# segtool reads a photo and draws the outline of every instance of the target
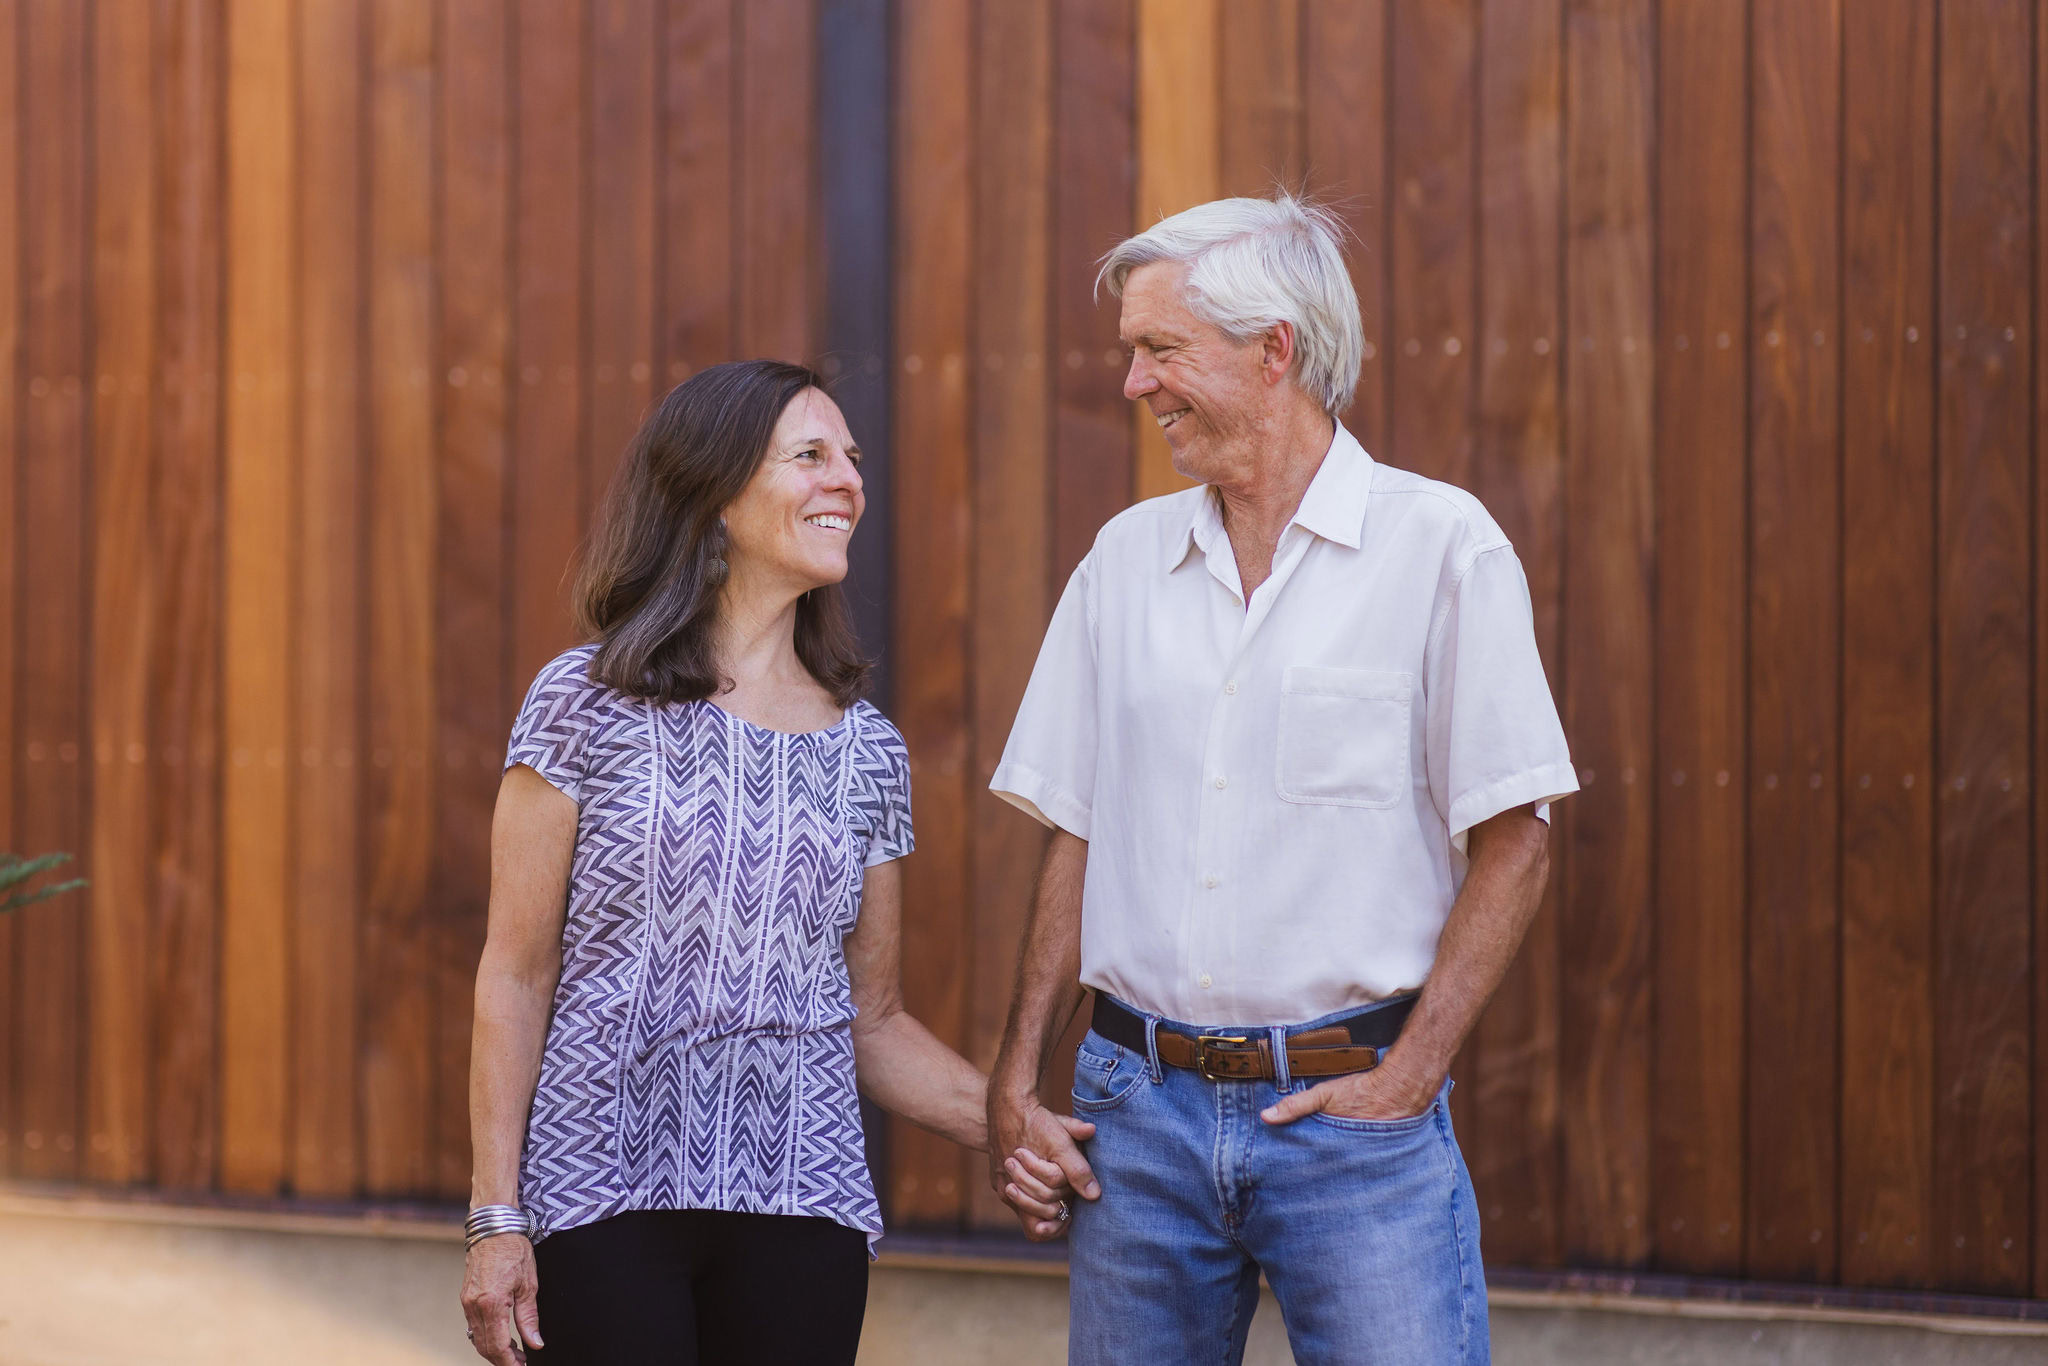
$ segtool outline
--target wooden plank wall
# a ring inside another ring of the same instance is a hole
[[[775,0],[95,0],[0,0],[0,651],[0,829],[9,848],[77,850],[92,891],[0,922],[0,1174],[335,1199],[462,1195],[469,980],[482,927],[489,807],[510,714],[536,668],[570,640],[562,574],[625,435],[664,387],[734,354],[801,355],[858,384],[863,444],[880,457],[862,615],[888,652],[886,703],[911,742],[920,851],[908,867],[907,988],[914,1010],[980,1064],[994,1056],[1041,833],[984,793],[1051,604],[1107,516],[1179,484],[1153,426],[1124,400],[1113,309],[1092,297],[1094,261],[1121,236],[1200,199],[1306,182],[1348,221],[1368,346],[1350,426],[1380,459],[1471,487],[1515,538],[1586,791],[1558,811],[1554,881],[1525,950],[1459,1064],[1458,1114],[1494,1261],[2048,1296],[2048,890],[2043,683],[2048,677],[2048,486],[2038,434],[2048,357],[2033,341],[2048,244],[2037,220],[2048,133],[2048,27],[2019,0]],[[974,1158],[900,1126],[875,1142],[891,1217],[902,1226],[1007,1228]]]

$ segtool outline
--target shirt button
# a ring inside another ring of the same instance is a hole
[[[1199,976],[1198,981],[1200,987],[1207,989],[1212,986],[1212,977],[1208,974],[1204,973]]]
[[[1234,679],[1226,683],[1224,691],[1229,695],[1235,695],[1238,690],[1238,685]]]
[[[1205,886],[1212,889],[1216,887],[1219,883],[1219,877],[1213,873],[1205,876]]]
[[[1227,777],[1220,775],[1214,779],[1214,785],[1216,789],[1221,790],[1227,788]]]

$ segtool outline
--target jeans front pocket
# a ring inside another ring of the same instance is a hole
[[[1418,1115],[1394,1119],[1370,1119],[1333,1115],[1323,1111],[1314,1111],[1307,1117],[1328,1127],[1352,1133],[1373,1134],[1392,1136],[1413,1134],[1431,1125],[1447,1102],[1451,1083],[1447,1082],[1425,1110]]]
[[[1120,1106],[1147,1076],[1145,1061],[1138,1054],[1108,1041],[1091,1031],[1077,1049],[1071,1100],[1076,1114],[1105,1112]]]

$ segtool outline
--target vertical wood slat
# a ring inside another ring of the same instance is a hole
[[[1226,4],[1221,7],[1219,34],[1219,194],[1265,196],[1278,184],[1298,191],[1305,167],[1305,94],[1303,82],[1303,0],[1268,0],[1258,5]]]
[[[738,350],[741,356],[807,361],[815,344],[820,307],[817,238],[815,116],[816,54],[810,0],[751,0],[741,7],[736,40],[738,209],[736,247]],[[947,130],[961,138],[963,124]]]
[[[1838,155],[1841,6],[1807,0],[1759,0],[1751,34],[1753,149],[1751,196],[1752,310],[1751,481],[1749,926],[1747,1264],[1750,1274],[1774,1279],[1825,1280],[1837,1266],[1837,872],[1839,624],[1838,467]]]
[[[1030,888],[1047,842],[1042,828],[987,793],[1050,615],[1050,397],[1046,361],[1052,245],[1046,186],[1052,169],[1053,32],[1051,0],[989,0],[980,7],[976,46],[974,321],[973,517],[970,660],[972,735],[970,850],[973,886],[969,925],[971,993],[967,1014],[966,1057],[985,1071],[993,1066],[1003,1031]],[[979,1154],[964,1153],[961,1160],[972,1221],[994,1227],[1014,1226],[1015,1216],[991,1192]]]
[[[156,156],[151,102],[152,8],[147,0],[104,0],[94,8],[92,297],[94,396],[91,420],[94,494],[91,627],[93,800],[91,839],[89,1034],[86,1066],[88,1143],[84,1175],[99,1182],[141,1181],[148,1171],[149,1030],[146,946],[149,897],[149,671],[154,623],[149,607],[149,492],[154,443],[149,395],[154,366]],[[0,185],[15,183],[0,167]],[[15,259],[1,244],[0,262]]]
[[[2048,784],[2048,723],[2041,718],[2048,705],[2048,628],[2041,619],[2048,610],[2048,439],[2048,347],[2034,345],[2033,489],[2035,500],[2033,531],[2032,769],[2030,779],[2034,810],[2032,943],[2034,1020],[2033,1053],[2036,1072],[2048,1057],[2048,972],[2043,953],[2048,953],[2048,853],[2048,801],[2041,796],[2042,784]],[[2048,1141],[2048,1085],[2035,1084],[2033,1094],[2035,1120],[2032,1177],[2033,1296],[2048,1297]],[[2034,138],[2035,212],[2041,212],[2040,187],[2048,170],[2048,101],[2041,98],[2041,76],[2048,71],[2048,26],[2037,7],[2034,16],[2035,125]],[[2048,288],[2048,232],[2034,231],[2033,304],[2037,328],[2042,315],[2043,294]]]
[[[486,0],[447,0],[442,19],[439,342],[442,400],[434,623],[437,708],[434,761],[442,772],[429,883],[433,941],[434,1081],[433,1190],[448,1199],[467,1196],[470,1175],[468,1080],[474,980],[486,924],[493,806],[512,717],[506,671],[505,557],[510,189],[509,22],[503,6]],[[643,393],[649,336],[638,338]]]
[[[53,0],[32,0],[25,13],[23,91],[36,128],[22,149],[28,396],[21,436],[17,536],[25,579],[18,607],[18,715],[26,762],[17,770],[14,832],[27,851],[78,851],[84,834],[85,558],[83,536],[88,490],[84,387],[89,345],[86,328],[86,61],[88,37],[79,8]],[[52,903],[19,913],[17,974],[10,1004],[16,1011],[16,1109],[22,1133],[17,1170],[31,1178],[67,1178],[78,1172],[79,1154],[83,926],[68,904]]]
[[[433,304],[435,170],[435,37],[431,10],[398,0],[374,0],[371,14],[369,260],[370,404],[369,439],[369,768],[365,785],[368,883],[362,915],[364,980],[361,1070],[365,1186],[372,1195],[417,1194],[429,1187],[433,1071],[429,1052],[433,1009],[426,990],[431,950],[426,903],[439,773],[427,760],[436,752],[433,596],[438,499],[435,464],[421,456],[435,448],[436,422]]]
[[[949,1045],[965,1044],[967,929],[963,914],[972,891],[968,815],[973,798],[969,714],[969,531],[972,515],[969,305],[973,294],[972,185],[963,130],[972,126],[973,33],[968,8],[940,0],[907,0],[897,13],[897,166],[895,466],[899,525],[926,529],[898,540],[895,645],[906,666],[897,673],[895,718],[910,751],[918,851],[904,871],[903,969],[907,1009]],[[900,1223],[952,1224],[962,1211],[961,1159],[950,1143],[899,1125],[890,1142],[890,1211]]]
[[[1738,1275],[1742,1265],[1744,952],[1745,459],[1745,16],[1742,8],[1708,0],[1664,0],[1659,25],[1657,481],[1656,718],[1656,894],[1653,1202],[1658,1265],[1697,1274]]]
[[[1382,455],[1389,410],[1387,343],[1388,186],[1391,92],[1387,71],[1388,0],[1306,0],[1303,16],[1305,151],[1309,189],[1329,198],[1354,235],[1345,253],[1362,318],[1364,343],[1360,376],[1353,407],[1342,419],[1369,453]]]
[[[1222,194],[1220,69],[1221,0],[1137,0],[1137,157],[1134,231],[1145,231],[1165,217]],[[1160,496],[1189,485],[1174,469],[1166,440],[1143,403],[1133,407],[1135,495],[1140,499]]]
[[[363,297],[367,175],[364,109],[367,11],[362,0],[301,0],[296,73],[299,91],[297,261],[300,303],[298,444],[300,455],[298,550],[292,633],[296,661],[294,701],[301,780],[294,809],[293,851],[291,1185],[300,1194],[337,1199],[355,1192],[361,1168],[358,1115],[358,916],[362,889],[364,736],[365,476],[361,458],[365,341]]]
[[[23,317],[21,254],[23,203],[20,193],[20,150],[28,117],[22,105],[20,0],[0,0],[0,184],[17,189],[0,197],[0,524],[9,534],[0,537],[0,642],[9,652],[9,667],[0,670],[0,845],[18,851],[14,790],[26,763],[18,744],[15,704],[18,691],[12,660],[15,649],[21,570],[18,545],[21,425],[26,379],[22,371]],[[14,1010],[0,1007],[0,1174],[11,1174],[20,1149],[14,1041],[17,1033]],[[0,987],[12,992],[18,955],[15,916],[0,916]]]
[[[521,695],[544,663],[573,643],[565,574],[581,534],[582,484],[577,460],[582,428],[584,95],[585,35],[578,8],[544,0],[524,0],[513,14],[517,72],[514,100],[515,183],[513,336],[518,376],[513,398],[511,619],[512,692]]]
[[[1136,0],[1057,0],[1054,96],[1055,148],[1053,170],[1060,191],[1052,197],[1054,257],[1049,284],[1057,363],[1050,584],[1054,598],[1092,543],[1101,525],[1132,501],[1134,472],[1130,405],[1122,396],[1123,361],[1118,344],[1116,299],[1095,295],[1094,283],[1101,256],[1134,230],[1136,123]]]
[[[1929,0],[1892,0],[1862,8],[1844,31],[1844,281],[1843,404],[1842,989],[1841,1276],[1857,1284],[1915,1286],[1929,1283],[1934,1109],[1933,934],[1934,478],[1934,4]]]
[[[290,1009],[286,1000],[292,784],[286,764],[292,729],[290,632],[295,458],[293,237],[295,124],[292,8],[265,0],[240,0],[227,8],[227,139],[224,640],[223,894],[221,932],[221,1185],[230,1190],[259,1193],[276,1188],[286,1171]]]
[[[1941,1285],[2011,1295],[2028,1286],[2031,1247],[2027,1202],[2031,1110],[2029,767],[2029,646],[2033,630],[2027,584],[2031,534],[2027,513],[2032,328],[2029,248],[2033,187],[2030,159],[2030,44],[2014,40],[2026,10],[1994,0],[1949,0],[1940,10],[1938,241],[1939,353],[1937,412],[1937,753],[1934,1067],[1941,1082],[1935,1121],[1934,1220]]]
[[[1473,486],[1516,547],[1529,582],[1540,649],[1554,681],[1558,678],[1563,523],[1558,290],[1563,248],[1561,239],[1563,90],[1562,9],[1557,0],[1484,0],[1479,33],[1477,258],[1479,286],[1476,460]],[[1557,957],[1558,907],[1563,858],[1554,858],[1550,890],[1509,973],[1479,1023],[1467,1112],[1478,1119],[1463,1136],[1486,1230],[1490,1256],[1519,1265],[1549,1265],[1558,1261],[1558,1108],[1560,993]]]
[[[733,146],[734,6],[731,0],[670,0],[666,13],[661,145],[663,153],[660,256],[663,293],[660,337],[667,384],[672,386],[704,366],[732,357],[735,336],[734,315],[735,285],[730,273],[714,265],[733,258],[733,200],[737,188]]]
[[[656,88],[657,28],[654,0],[597,0],[591,12],[590,67],[599,74],[589,87],[589,230],[590,348],[589,407],[584,445],[592,509],[607,487],[622,452],[646,412],[651,391],[656,265]]]
[[[1650,652],[1654,458],[1652,341],[1654,336],[1651,175],[1654,102],[1652,16],[1646,0],[1569,0],[1566,13],[1566,251],[1565,260],[1567,524],[1563,710],[1583,786],[1563,814],[1567,891],[1560,931],[1564,969],[1571,977],[1562,1017],[1564,1170],[1563,1255],[1568,1263],[1639,1266],[1650,1253],[1650,1169],[1650,792],[1654,771]]]
[[[222,224],[221,220],[224,33],[215,7],[187,0],[159,9],[157,76],[160,164],[179,168],[163,180],[159,205],[158,457],[152,490],[153,524],[151,577],[157,591],[151,730],[158,760],[150,778],[155,889],[150,936],[154,1171],[157,1182],[175,1189],[207,1188],[214,1180],[219,1138],[217,1052],[220,867],[221,507]]]

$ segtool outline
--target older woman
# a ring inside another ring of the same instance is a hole
[[[882,1227],[865,1160],[856,1084],[884,1107],[972,1149],[985,1147],[985,1078],[902,1010],[898,987],[899,860],[912,849],[907,755],[898,730],[859,697],[866,671],[837,589],[863,508],[860,453],[817,375],[796,365],[761,361],[711,367],[670,392],[634,439],[599,517],[575,592],[586,643],[542,669],[515,724],[496,813],[489,932],[478,976],[471,1100],[475,1169],[464,1305],[476,1351],[492,1362],[853,1362],[864,1310],[869,1246]]]

